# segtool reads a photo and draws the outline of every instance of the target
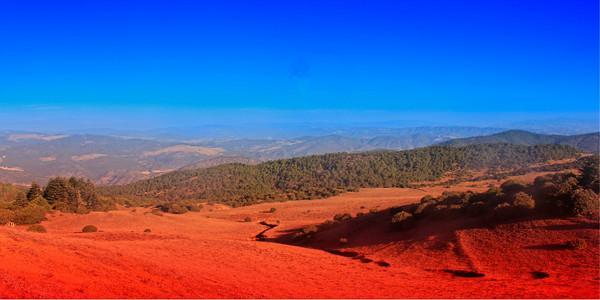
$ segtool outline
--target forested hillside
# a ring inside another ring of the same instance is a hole
[[[441,143],[440,145],[459,146],[478,144],[508,143],[512,144],[527,145],[555,144],[566,145],[588,152],[599,152],[600,140],[600,132],[586,134],[565,136],[566,135],[553,135],[541,134],[520,130],[510,130],[486,136],[481,136],[455,139]]]
[[[461,147],[444,147],[438,146],[402,151],[381,151],[361,153],[341,153],[312,156],[267,162],[256,165],[230,164],[203,169],[175,171],[155,178],[121,186],[103,188],[101,192],[106,195],[117,196],[135,196],[156,198],[164,200],[202,199],[229,204],[235,206],[251,204],[263,200],[286,200],[319,198],[333,195],[361,187],[402,187],[412,182],[438,179],[447,172],[462,169],[507,168],[577,156],[577,150],[571,147],[559,145],[548,145],[528,146],[505,144],[483,144]]]

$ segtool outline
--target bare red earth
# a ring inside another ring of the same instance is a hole
[[[207,206],[201,213],[156,216],[141,208],[83,215],[54,213],[44,224],[49,233],[31,233],[22,228],[0,227],[0,297],[53,298],[113,298],[136,297],[151,298],[240,297],[263,298],[341,298],[456,297],[599,298],[599,263],[598,224],[584,219],[546,219],[525,221],[488,228],[466,225],[458,222],[440,221],[405,232],[389,233],[376,227],[358,232],[334,231],[330,240],[304,247],[253,240],[254,235],[263,229],[257,222],[263,220],[282,224],[267,235],[274,238],[285,234],[288,230],[330,219],[337,213],[356,213],[414,202],[426,194],[440,194],[445,188],[438,187],[424,190],[394,189],[370,189],[322,200],[269,203],[233,209]],[[357,252],[373,262],[336,255],[323,251],[327,246]],[[575,238],[584,238],[589,247],[579,250],[563,249],[562,243]],[[451,270],[481,272],[485,277],[465,278],[451,274]],[[80,233],[82,227],[89,224],[96,225],[101,232]],[[547,272],[548,278],[534,279],[533,271]],[[468,188],[472,190],[486,189],[483,183]],[[349,239],[347,244],[339,245],[340,236]],[[378,260],[390,263],[388,267],[377,265]],[[251,217],[253,222],[243,222],[244,217]],[[272,207],[276,208],[275,213],[266,213]],[[455,189],[467,189],[464,184]]]

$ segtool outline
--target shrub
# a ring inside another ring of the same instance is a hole
[[[530,210],[535,208],[535,201],[530,195],[523,192],[517,192],[513,197],[513,205],[517,208],[525,209],[529,209]]]
[[[578,239],[568,241],[566,244],[566,245],[569,249],[578,250],[582,250],[587,248],[587,243],[584,239],[576,238]]]
[[[152,208],[151,213],[158,216],[163,216],[162,210],[157,208],[153,209]]]
[[[428,214],[429,215],[435,219],[445,219],[458,217],[461,212],[463,207],[460,205],[455,204],[449,205],[438,204],[434,206]]]
[[[411,213],[405,211],[401,211],[401,212],[396,213],[392,218],[391,222],[393,226],[397,228],[402,229],[409,227],[409,225],[411,225],[412,218],[412,214],[409,214]]]
[[[581,175],[579,178],[579,183],[584,187],[591,189],[596,192],[600,192],[600,173],[599,168],[600,164],[598,156],[595,156],[588,162],[581,168],[580,167]]]
[[[13,222],[17,224],[23,225],[28,224],[35,224],[40,222],[46,219],[45,216],[46,211],[42,207],[28,205],[26,207],[16,210],[13,217]]]
[[[252,218],[248,216],[246,217],[245,217],[243,221],[246,222],[252,222]]]
[[[271,213],[275,213],[276,212],[276,208],[272,207],[271,207],[268,212]]]
[[[571,200],[568,206],[570,210],[570,214],[577,216],[585,216],[589,217],[598,215],[599,206],[600,202],[599,196],[593,191],[589,189],[578,189],[573,192],[571,196]]]
[[[85,233],[97,232],[98,230],[99,229],[95,226],[93,225],[87,225],[82,228],[82,232]]]
[[[45,227],[39,224],[33,224],[35,225],[30,225],[27,229],[27,231],[41,233],[46,233],[47,231]]]
[[[427,215],[427,212],[430,212],[432,209],[435,202],[431,201],[427,201],[429,202],[421,202],[414,211],[414,215]]]
[[[452,192],[446,191],[445,193],[444,191],[442,195],[438,201],[448,205],[460,205],[467,202],[470,195],[465,193],[456,192]]]
[[[151,231],[151,229],[147,228],[145,230],[144,228],[144,233],[150,233]]]
[[[0,225],[4,225],[12,221],[14,217],[14,213],[12,210],[4,209],[0,209]]]
[[[511,194],[523,191],[528,187],[525,183],[515,180],[508,180],[501,184],[500,188],[504,194]]]
[[[199,212],[201,209],[201,205],[193,204],[187,204],[186,206],[185,204],[185,209],[186,207],[187,211],[194,212]]]
[[[316,225],[309,225],[307,226],[306,226],[301,229],[301,233],[305,235],[309,235],[312,234],[317,233],[319,229],[318,228]]]
[[[352,219],[352,216],[348,213],[345,213],[341,214],[336,214],[333,219],[339,222],[348,220]]]
[[[156,206],[163,212],[175,214],[183,214],[187,212],[188,212],[188,210],[185,206],[178,203],[165,203],[167,204],[163,204]]]
[[[29,204],[30,205],[37,206],[42,208],[46,211],[50,211],[51,210],[51,206],[47,201],[46,199],[40,196],[37,196],[37,197],[30,201]]]
[[[429,195],[427,195],[421,198],[420,203],[422,203],[435,202],[436,200],[433,196]]]

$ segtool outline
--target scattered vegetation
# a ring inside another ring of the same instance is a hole
[[[98,230],[99,229],[95,226],[93,225],[87,225],[82,228],[82,232],[85,233],[97,232]]]
[[[27,229],[27,231],[41,233],[46,233],[47,231],[45,227],[39,224],[33,224],[35,225],[30,225]]]
[[[33,205],[29,205],[25,207],[15,210],[12,218],[12,222],[19,225],[31,224],[35,224],[47,219],[45,217],[46,211],[44,208],[37,206]]]
[[[484,221],[503,222],[535,215],[545,216],[566,217],[581,216],[591,218],[599,218],[600,202],[599,196],[594,190],[596,181],[590,172],[595,172],[594,168],[582,166],[578,175],[571,173],[558,173],[537,177],[532,184],[509,180],[505,182],[499,187],[490,187],[488,191],[479,193],[469,192],[444,192],[440,197],[425,196],[417,203],[389,209],[391,228],[398,230],[405,230],[428,220],[466,218],[480,218]],[[383,214],[372,213],[351,218],[349,214],[338,214],[334,218],[319,225],[308,228],[304,228],[298,233],[298,237],[313,237],[315,233],[327,230],[340,221],[356,221],[368,225],[372,217],[376,217]],[[564,246],[568,248],[581,249],[586,247],[585,240],[575,240]],[[588,161],[593,164],[597,162],[593,160]]]
[[[352,218],[351,214],[347,213],[342,213],[344,214],[336,214],[333,218],[334,221],[340,222],[352,219]]]
[[[6,209],[0,209],[0,225],[5,225],[13,220],[14,216],[14,211]]]
[[[407,228],[412,220],[412,214],[408,212],[404,211],[400,211],[393,216],[391,221],[394,226],[401,228]]]
[[[308,235],[316,233],[319,231],[319,227],[316,225],[308,225],[310,226],[306,226],[301,229],[301,233],[305,235]]]
[[[178,203],[163,203],[165,204],[161,204],[156,207],[157,208],[161,211],[166,213],[179,214],[183,214],[187,212],[188,212],[188,207]]]
[[[203,169],[175,171],[155,178],[121,186],[104,188],[100,191],[107,197],[152,198],[170,202],[185,200],[201,199],[236,206],[248,205],[263,201],[272,201],[322,198],[364,187],[406,187],[412,182],[436,180],[451,171],[489,168],[493,167],[507,169],[529,164],[574,157],[578,153],[574,148],[560,145],[549,145],[527,146],[504,144],[472,145],[462,147],[446,147],[436,146],[404,151],[378,151],[363,153],[340,153],[320,155],[272,161],[256,165],[229,164]]]
[[[584,239],[576,238],[578,239],[571,240],[566,243],[566,245],[569,249],[578,250],[582,250],[587,248],[587,243]]]

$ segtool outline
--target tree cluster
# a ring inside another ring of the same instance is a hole
[[[558,145],[546,145],[528,146],[505,144],[484,144],[459,147],[448,147],[436,146],[404,151],[379,151],[360,153],[341,153],[318,155],[266,162],[258,165],[228,164],[204,169],[177,171],[151,179],[137,182],[132,184],[101,189],[102,194],[112,196],[138,197],[159,199],[163,201],[177,201],[187,199],[212,201],[237,206],[253,204],[262,201],[271,201],[322,198],[365,187],[406,187],[412,182],[437,180],[448,172],[464,170],[476,170],[490,168],[515,168],[529,164],[574,157],[578,154],[574,148]]]

